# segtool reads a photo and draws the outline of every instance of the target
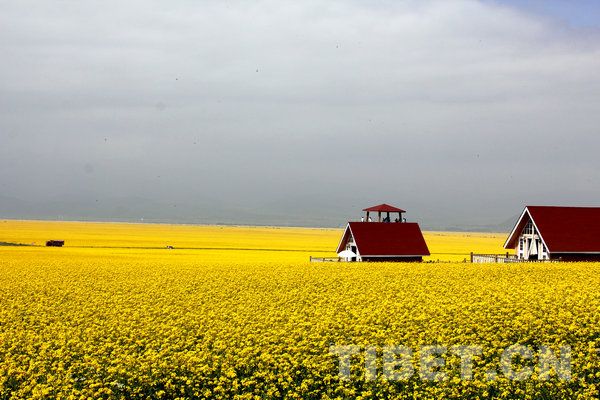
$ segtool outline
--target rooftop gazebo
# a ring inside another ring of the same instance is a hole
[[[406,212],[406,211],[388,204],[383,203],[383,204],[378,205],[371,207],[363,209],[366,213],[366,217],[365,221],[370,223],[370,213],[377,213],[378,217],[377,222],[382,222],[382,212],[387,214],[383,221],[387,222],[391,222],[390,217],[390,213],[398,213],[398,217],[397,222],[403,222],[402,214]]]

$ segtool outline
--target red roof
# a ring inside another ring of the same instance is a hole
[[[406,211],[399,208],[398,208],[384,203],[379,205],[370,207],[365,209],[363,209],[363,211],[376,212],[398,212],[403,213]]]
[[[353,235],[360,256],[426,256],[430,254],[418,224],[416,223],[389,223],[367,222],[349,222],[343,237],[337,249],[338,253],[344,250],[350,233]]]
[[[591,253],[600,252],[600,207],[570,207],[548,206],[527,206],[505,244],[504,248],[515,248],[519,236],[530,217],[537,228],[537,230],[550,253]]]

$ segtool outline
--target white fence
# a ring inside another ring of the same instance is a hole
[[[504,254],[479,254],[471,253],[471,263],[506,263],[525,262],[526,260],[519,259],[516,255],[512,255],[508,253]]]
[[[507,254],[479,254],[471,253],[471,262],[474,263],[526,263],[537,262],[539,263],[558,262],[561,260],[551,260],[547,259],[539,260],[528,260],[520,258],[515,255]]]
[[[310,256],[310,262],[343,262],[347,261],[343,258],[339,257],[316,257]]]

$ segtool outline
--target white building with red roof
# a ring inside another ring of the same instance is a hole
[[[418,224],[406,221],[401,215],[406,212],[399,208],[385,204],[364,209],[366,216],[361,222],[352,222],[348,223],[337,248],[337,255],[349,261],[396,261],[409,262],[422,261],[422,257],[430,255],[428,248]],[[377,221],[373,221],[371,214],[377,215]],[[398,214],[398,218],[391,219],[394,213]]]
[[[552,260],[575,261],[600,261],[600,207],[572,207],[550,206],[526,206],[511,232],[504,245],[504,249],[514,249],[518,258],[526,260]]]

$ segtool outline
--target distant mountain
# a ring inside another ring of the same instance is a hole
[[[267,202],[250,204],[243,206],[228,204],[212,199],[196,199],[192,202],[176,202],[156,201],[141,197],[115,197],[105,198],[90,196],[78,198],[56,198],[49,201],[41,201],[25,200],[7,196],[0,196],[0,218],[21,219],[105,221],[126,222],[144,222],[198,224],[249,225],[299,226],[314,227],[343,227],[348,220],[358,220],[362,214],[362,209],[368,202],[356,199],[349,201],[333,193],[327,193],[322,196],[305,196],[290,198],[285,196]],[[507,232],[511,229],[518,215],[497,224],[483,225],[445,225],[433,223],[421,224],[423,230]]]
[[[513,228],[516,222],[520,215],[518,214],[504,221],[497,224],[481,225],[472,225],[450,226],[446,227],[443,231],[472,232],[489,232],[502,233],[506,232],[508,234]]]
[[[58,220],[97,220],[104,221],[182,223],[197,224],[221,224],[317,226],[338,226],[340,221],[346,220],[342,214],[330,214],[325,218],[321,218],[307,208],[290,208],[283,204],[269,203],[256,206],[240,207],[209,201],[200,201],[193,203],[155,201],[139,197],[71,199],[55,199],[51,201],[29,201],[0,195],[0,218]]]

